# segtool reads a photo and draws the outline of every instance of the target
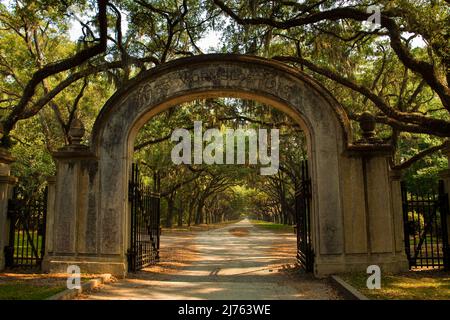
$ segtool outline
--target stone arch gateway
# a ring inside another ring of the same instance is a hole
[[[70,145],[53,154],[57,165],[56,185],[51,186],[50,207],[48,219],[46,251],[43,267],[50,271],[65,271],[68,265],[79,265],[82,272],[109,273],[121,276],[127,273],[127,252],[129,240],[128,178],[136,133],[152,116],[172,106],[199,98],[225,96],[257,100],[286,112],[301,125],[307,135],[313,190],[312,223],[313,248],[315,253],[314,273],[319,276],[351,270],[365,270],[368,265],[376,264],[391,271],[406,270],[408,266],[403,248],[403,232],[399,176],[389,170],[388,159],[390,150],[386,145],[365,142],[356,144],[351,141],[351,127],[343,109],[327,90],[306,75],[281,63],[261,58],[240,55],[216,54],[179,59],[157,67],[140,75],[114,94],[104,106],[95,122],[90,146]]]

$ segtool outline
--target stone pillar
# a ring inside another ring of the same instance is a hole
[[[46,245],[47,251],[43,265],[44,271],[55,272],[66,272],[69,265],[76,265],[80,268],[82,273],[109,273],[119,276],[124,275],[126,268],[124,257],[104,255],[100,249],[101,236],[98,231],[102,223],[98,218],[98,183],[97,179],[98,163],[96,156],[92,153],[88,147],[80,143],[84,130],[81,122],[75,120],[71,128],[71,144],[53,153],[56,164],[57,171],[55,184],[53,188],[49,184],[49,214],[47,235],[48,241]]]
[[[371,264],[379,265],[383,271],[392,272],[408,271],[408,263],[404,252],[402,208],[400,182],[401,176],[399,172],[394,172],[390,170],[389,160],[392,154],[392,147],[375,137],[375,119],[368,113],[364,113],[360,119],[363,138],[348,148],[349,155],[361,159],[362,173],[362,187],[364,194],[364,210],[366,225],[367,255],[360,260],[367,266]]]
[[[449,209],[450,207],[450,140],[447,140],[446,145],[446,147],[442,150],[443,154],[447,156],[448,162],[448,167],[440,173],[440,178],[443,180],[445,193],[446,192],[449,196]],[[448,215],[447,218],[447,229],[450,234],[450,215]],[[449,247],[450,245],[450,235],[448,241],[449,243]]]
[[[56,176],[51,176],[47,178],[48,191],[47,196],[47,205],[46,224],[45,251],[45,255],[48,256],[53,255],[54,237],[54,229],[55,207],[56,180]],[[43,265],[43,269],[48,269],[44,265],[46,261],[44,258]]]
[[[14,160],[10,153],[6,150],[0,147],[0,270],[3,270],[5,266],[5,248],[9,242],[9,223],[7,215],[8,207],[8,200],[10,199],[14,185],[17,182],[16,178],[10,175],[10,165]]]
[[[390,178],[392,202],[393,215],[394,222],[395,250],[397,255],[405,255],[405,247],[403,215],[403,208],[401,186],[402,174],[400,170],[390,170]]]

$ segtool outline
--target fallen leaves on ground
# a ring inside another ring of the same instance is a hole
[[[233,236],[242,237],[248,236],[250,233],[249,228],[241,227],[235,227],[237,228],[232,228],[228,230]]]

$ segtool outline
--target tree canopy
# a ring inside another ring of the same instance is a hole
[[[0,2],[0,122],[2,147],[9,149],[17,159],[14,165],[14,174],[20,176],[22,183],[38,187],[55,169],[50,153],[70,142],[69,129],[74,119],[82,119],[89,134],[95,118],[106,100],[119,88],[144,71],[176,58],[213,52],[250,54],[279,60],[310,75],[332,92],[354,124],[366,110],[374,114],[378,125],[378,136],[394,147],[391,162],[392,168],[404,170],[409,182],[436,179],[438,172],[448,164],[440,152],[445,147],[450,136],[450,103],[449,2],[441,0],[430,1],[418,0],[333,1],[315,0],[292,1],[152,0],[81,0],[49,1],[9,0]],[[213,99],[192,102],[169,110],[155,117],[142,129],[135,143],[136,158],[146,170],[148,181],[166,200],[166,224],[170,225],[180,211],[179,221],[198,222],[234,214],[236,206],[249,213],[264,207],[261,214],[269,214],[284,222],[290,222],[294,189],[299,178],[298,165],[304,157],[304,135],[288,117],[272,108],[249,101],[228,99]],[[280,176],[261,179],[252,167],[230,168],[226,166],[189,166],[175,167],[170,162],[170,132],[176,127],[192,127],[192,119],[200,119],[208,126],[281,127],[286,148],[282,150]],[[203,48],[200,41],[211,34],[218,34],[219,47]],[[79,25],[80,37],[74,41],[72,25]],[[213,213],[209,218],[202,213],[205,206]],[[354,130],[356,140],[360,133]]]

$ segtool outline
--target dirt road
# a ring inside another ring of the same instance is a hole
[[[225,299],[232,299],[337,299],[338,295],[330,288],[325,280],[314,279],[311,275],[303,273],[296,265],[295,255],[296,239],[294,234],[286,233],[276,233],[256,227],[246,220],[218,229],[195,233],[171,233],[161,236],[161,250],[162,260],[160,264],[131,275],[126,279],[105,285],[101,289],[79,297],[83,299]]]

